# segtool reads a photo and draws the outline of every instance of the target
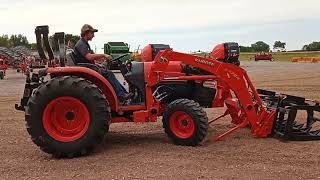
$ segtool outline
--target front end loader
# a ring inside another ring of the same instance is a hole
[[[239,51],[236,43],[227,43],[213,50],[212,57],[208,58],[177,52],[168,47],[153,54],[153,49],[142,52],[141,57],[147,57],[144,62],[131,62],[125,65],[120,58],[113,60],[118,62],[122,75],[129,85],[129,91],[134,95],[128,102],[119,102],[111,83],[99,73],[99,65],[76,64],[72,66],[66,66],[65,54],[63,50],[59,57],[54,57],[48,40],[49,26],[36,27],[36,32],[39,54],[44,57],[48,53],[50,65],[54,59],[58,59],[57,67],[50,67],[34,71],[27,76],[24,94],[20,104],[16,104],[16,109],[24,111],[27,124],[27,129],[34,143],[44,151],[58,157],[73,157],[88,154],[98,144],[102,142],[104,136],[108,131],[111,123],[119,123],[130,122],[139,123],[156,122],[161,115],[165,133],[174,143],[180,145],[196,146],[203,141],[207,134],[209,124],[229,114],[234,127],[212,139],[217,141],[240,128],[250,126],[252,135],[256,137],[276,137],[286,140],[320,140],[319,128],[319,102],[307,99],[255,88],[245,70],[238,66]],[[214,119],[208,119],[204,108],[215,108],[218,107],[226,107],[225,113]],[[306,111],[307,118],[301,120],[300,111]],[[63,35],[58,42],[63,48]],[[43,41],[48,52],[44,54]]]

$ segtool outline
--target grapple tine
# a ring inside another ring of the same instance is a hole
[[[315,130],[317,131],[312,131],[309,133],[316,135],[320,134],[320,130]]]
[[[313,140],[320,140],[320,128],[319,117],[315,117],[315,112],[320,113],[320,108],[319,104],[301,97],[294,96],[288,95],[280,95],[271,91],[259,90],[258,91],[262,97],[263,101],[267,104],[267,108],[277,108],[277,112],[273,127],[273,133],[274,137],[284,140],[306,141]],[[307,116],[305,119],[301,119],[297,112],[302,112],[306,112]],[[318,127],[313,126],[318,124]]]
[[[304,125],[305,124],[298,124],[300,125],[296,125],[293,127],[299,130],[303,130],[302,129]]]
[[[311,125],[310,127],[307,127],[303,129],[303,131],[310,132],[311,128],[312,129]]]

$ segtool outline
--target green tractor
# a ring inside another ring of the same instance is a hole
[[[125,54],[127,54],[128,55],[124,57],[123,56],[122,61],[127,62],[131,61],[131,53],[130,53],[128,44],[123,42],[109,42],[105,44],[104,45],[104,53],[107,54],[111,55],[113,58],[114,59],[121,56]],[[118,70],[120,69],[119,65],[120,64],[112,61],[110,61],[105,65],[111,70]]]

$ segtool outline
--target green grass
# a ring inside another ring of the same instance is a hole
[[[278,52],[276,53],[272,53],[275,60],[276,61],[291,61],[291,58],[294,57],[320,57],[320,52]],[[249,60],[254,60],[254,55],[257,53],[240,53],[240,61]]]
[[[290,60],[294,57],[320,57],[320,52],[275,52],[277,53],[272,53],[275,61],[292,61]],[[240,55],[240,61],[254,60],[254,55],[257,53],[251,53],[241,52]],[[193,53],[193,54],[201,56],[209,55],[209,53],[204,52],[200,52],[198,53]]]

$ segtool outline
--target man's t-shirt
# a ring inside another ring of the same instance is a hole
[[[74,52],[76,57],[75,59],[77,63],[89,63],[93,64],[93,62],[85,58],[85,55],[89,53],[92,53],[92,51],[88,42],[82,38],[76,43],[76,44],[74,48]]]

